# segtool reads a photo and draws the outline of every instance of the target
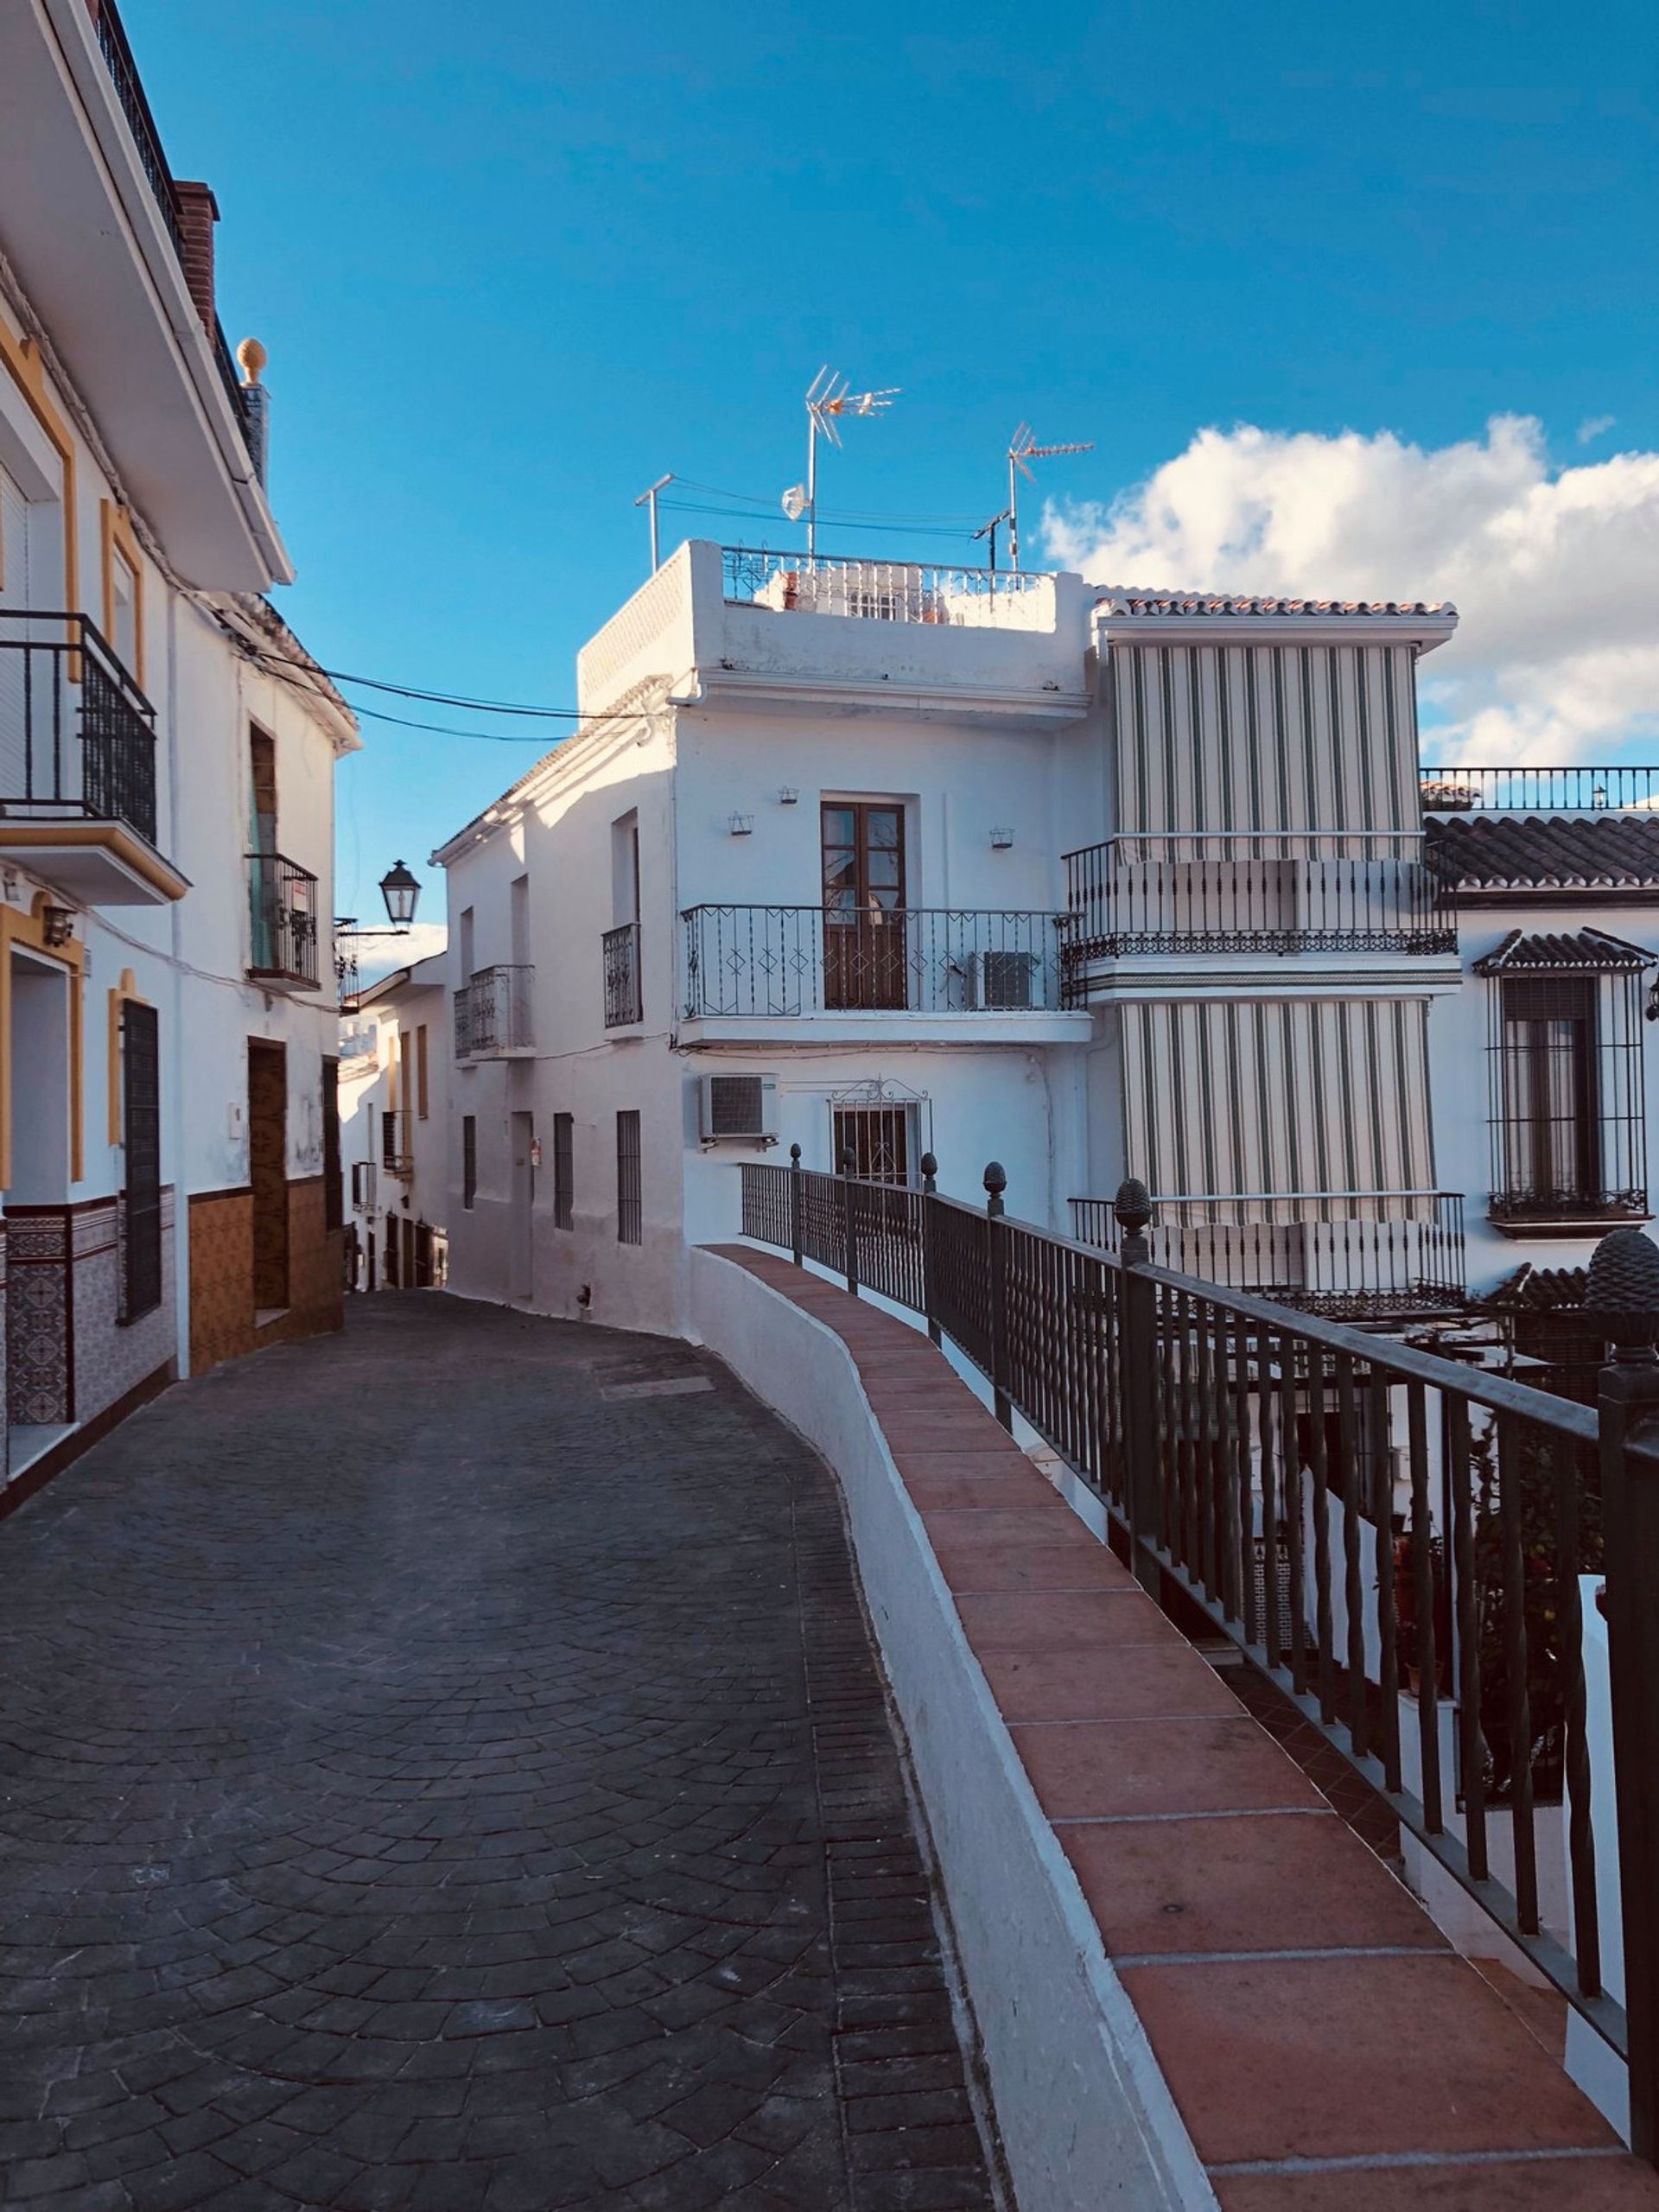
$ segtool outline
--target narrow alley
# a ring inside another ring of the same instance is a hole
[[[880,2211],[990,2203],[929,1892],[830,1475],[727,1371],[686,1346],[448,1300],[392,1295],[352,1300],[346,1334],[265,1351],[166,1393],[0,1527],[0,2201],[79,2212],[156,2212],[188,2206],[528,2212],[563,2205]]]

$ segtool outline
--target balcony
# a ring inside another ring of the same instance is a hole
[[[620,925],[602,935],[604,1025],[607,1029],[637,1024],[643,1020],[639,924],[633,922]]]
[[[1060,918],[1046,912],[936,909],[839,911],[814,906],[704,905],[684,910],[683,1041],[749,1040],[820,1044],[880,1038],[924,1040],[958,1036],[974,1041],[1061,1042],[1088,1035],[1089,1016],[1061,1010]]]
[[[516,1057],[534,1052],[530,992],[535,969],[527,964],[499,964],[474,973],[468,983],[454,994],[454,1050],[457,1061]]]
[[[1366,1319],[1456,1311],[1465,1304],[1465,1276],[1462,1194],[1432,1191],[1186,1194],[1154,1199],[1154,1221],[1148,1231],[1153,1263],[1332,1318]],[[1074,1198],[1071,1202],[1074,1237],[1115,1253],[1121,1238],[1110,1199]]]
[[[280,854],[256,852],[248,855],[251,931],[249,976],[266,988],[302,990],[319,987],[319,948],[321,905],[316,876]]]
[[[157,827],[155,710],[94,625],[79,614],[0,609],[0,858],[30,869],[88,906],[154,905],[181,898],[189,887],[155,850]]]
[[[1052,627],[1052,580],[1046,574],[768,551],[741,547],[721,548],[724,597],[728,605],[925,626],[1034,630]]]
[[[1573,813],[1649,811],[1659,806],[1659,767],[1649,766],[1568,766],[1530,767],[1423,767],[1420,772],[1420,797],[1425,815],[1505,811],[1544,816]]]
[[[381,1110],[381,1166],[385,1173],[396,1178],[406,1179],[412,1175],[414,1168],[410,1113],[406,1109]]]
[[[640,699],[666,683],[689,683],[707,704],[772,719],[796,713],[948,723],[953,728],[1053,728],[1072,723],[1089,709],[1084,672],[1092,590],[1077,576],[756,551],[695,540],[681,547],[582,650],[577,668],[582,710],[598,714]]]
[[[1065,963],[1067,1002],[1079,1004],[1123,981],[1117,966],[1143,959],[1197,961],[1213,988],[1218,960],[1310,956],[1347,962],[1357,956],[1456,957],[1456,925],[1450,892],[1423,859],[1424,838],[1415,832],[1299,831],[1292,833],[1128,833],[1066,855],[1068,911]]]

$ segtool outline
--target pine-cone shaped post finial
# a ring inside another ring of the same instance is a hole
[[[1147,1186],[1140,1178],[1128,1177],[1121,1183],[1114,1199],[1114,1212],[1120,1229],[1126,1234],[1135,1235],[1143,1231],[1150,1223],[1153,1216],[1153,1203]]]
[[[1599,1242],[1588,1268],[1584,1301],[1586,1314],[1624,1353],[1651,1347],[1659,1323],[1659,1247],[1638,1229],[1623,1228],[1611,1231]]]

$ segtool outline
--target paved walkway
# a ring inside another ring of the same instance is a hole
[[[264,1352],[166,1395],[0,1526],[0,2202],[74,2212],[309,2207],[535,2212],[568,2204],[939,2212],[989,2204],[919,1858],[829,1476],[726,1372],[682,1346],[422,1296],[354,1300],[346,1337]]]

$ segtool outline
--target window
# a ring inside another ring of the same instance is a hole
[[[427,1025],[417,1026],[416,1039],[416,1087],[418,1119],[429,1119],[429,1050]]]
[[[821,842],[826,1007],[834,1008],[903,1008],[908,1001],[908,959],[905,915],[906,861],[903,808],[897,804],[830,802],[821,807]]]
[[[640,1116],[638,1110],[620,1111],[616,1117],[617,1173],[617,1235],[619,1243],[637,1245],[642,1242],[641,1147]]]
[[[122,1008],[123,1137],[125,1148],[122,1318],[130,1321],[161,1305],[162,1292],[158,1032],[156,1009],[128,999]]]
[[[1568,936],[1523,937],[1518,931],[1475,965],[1491,980],[1491,1028],[1492,1164],[1491,1217],[1512,1234],[1548,1233],[1548,1226],[1647,1217],[1645,1128],[1640,1020],[1641,978],[1653,956],[1598,931]]]
[[[460,976],[463,986],[469,982],[474,972],[474,910],[469,906],[462,911],[459,918],[458,937],[460,957]]]
[[[399,1216],[389,1211],[385,1218],[385,1282],[387,1288],[399,1288]]]
[[[371,1161],[354,1161],[352,1166],[352,1198],[354,1210],[369,1211],[373,1208],[376,1198],[375,1164]]]
[[[833,1172],[840,1173],[846,1154],[852,1154],[852,1172],[856,1177],[904,1185],[910,1180],[911,1137],[910,1109],[903,1105],[832,1109]]]
[[[339,1058],[324,1056],[321,1062],[321,1104],[324,1191],[324,1230],[340,1230],[343,1223],[343,1191],[338,1090]]]
[[[462,1204],[465,1210],[472,1210],[474,1205],[477,1185],[477,1169],[476,1116],[466,1116],[461,1120],[462,1166]]]
[[[553,1118],[553,1224],[556,1229],[569,1230],[574,1226],[574,1122],[570,1113],[556,1113]]]

